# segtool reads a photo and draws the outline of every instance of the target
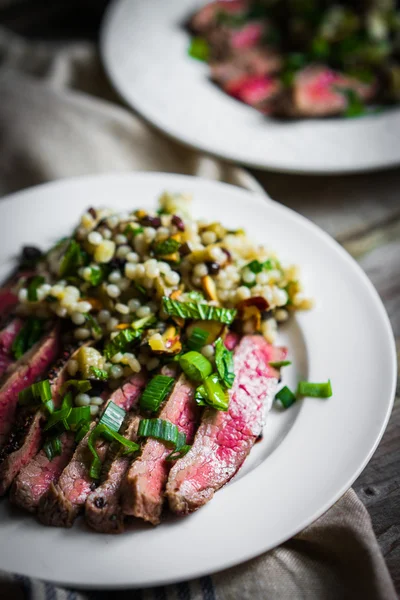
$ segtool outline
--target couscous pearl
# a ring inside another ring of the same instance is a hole
[[[145,274],[145,268],[143,264],[138,264],[136,267],[136,277],[143,277]]]
[[[107,328],[108,332],[112,332],[117,326],[119,324],[118,319],[112,317],[108,320],[107,324]]]
[[[180,279],[180,278],[179,274],[174,271],[172,271],[166,275],[166,282],[170,285],[176,285],[179,283]]]
[[[61,297],[64,293],[64,286],[63,286],[60,284],[55,284],[51,289],[51,295],[57,298]]]
[[[268,273],[262,272],[258,274],[257,273],[256,280],[259,285],[264,285],[268,284],[270,280],[270,276]]]
[[[242,286],[237,289],[237,296],[240,302],[240,300],[242,300],[250,298],[251,294],[251,293],[250,289],[244,286]]]
[[[23,288],[19,291],[18,296],[18,298],[21,303],[23,303],[27,301],[28,294],[27,293],[27,289]]]
[[[78,371],[79,367],[78,361],[74,359],[70,359],[67,366],[68,374],[72,377],[74,377]]]
[[[144,238],[148,244],[149,243],[151,242],[155,239],[156,235],[156,231],[154,228],[150,227],[146,227],[144,230]]]
[[[90,408],[90,415],[93,417],[97,416],[100,410],[98,406],[91,405]]]
[[[140,301],[137,299],[130,299],[128,303],[129,310],[132,312],[135,312],[140,306]]]
[[[160,272],[157,266],[155,265],[150,265],[146,267],[146,275],[149,277],[154,279],[154,278],[159,276]]]
[[[82,302],[78,302],[75,306],[75,310],[78,312],[83,313],[87,313],[91,311],[92,307],[90,303],[85,301],[80,301]]]
[[[130,287],[130,283],[128,279],[124,278],[117,283],[117,284],[119,288],[121,291],[125,291]]]
[[[110,370],[110,377],[113,379],[118,379],[123,376],[123,368],[119,365],[113,365]]]
[[[112,229],[118,225],[119,220],[118,216],[114,215],[107,219],[107,224],[110,229]]]
[[[136,278],[137,269],[137,265],[129,262],[125,264],[125,275],[128,279],[133,280]]]
[[[283,309],[279,309],[274,313],[275,319],[279,322],[283,322],[287,320],[289,316],[287,311]]]
[[[198,277],[202,277],[207,275],[208,274],[208,270],[206,265],[203,263],[199,263],[194,267],[193,272],[194,276]]]
[[[73,312],[71,316],[71,319],[74,324],[79,326],[84,324],[86,319],[85,320],[85,316],[82,313],[78,312]]]
[[[212,231],[207,231],[203,233],[201,237],[203,244],[207,245],[215,243],[217,238],[216,234]]]
[[[160,239],[168,237],[170,233],[168,228],[166,227],[159,227],[157,231],[157,238]]]
[[[98,319],[99,323],[103,323],[101,324],[107,323],[107,322],[111,316],[109,311],[107,310],[101,310],[98,314]]]
[[[120,295],[121,291],[118,286],[115,285],[115,284],[111,284],[106,287],[108,296],[112,298],[116,298]]]
[[[108,239],[110,239],[112,237],[112,233],[108,228],[104,228],[102,231],[103,238]]]
[[[242,278],[245,283],[252,283],[255,281],[256,277],[255,273],[254,273],[249,269],[244,269],[242,274]]]
[[[116,254],[117,258],[119,258],[124,259],[131,250],[131,248],[130,247],[126,245],[121,245],[117,250]]]
[[[66,308],[61,306],[58,306],[55,311],[56,315],[60,317],[60,318],[64,318],[67,316],[68,312]]]
[[[86,229],[90,229],[94,224],[94,220],[92,216],[89,212],[85,212],[82,216],[81,218],[81,222],[82,226]]]
[[[136,313],[139,318],[141,318],[145,317],[149,315],[151,311],[149,307],[147,306],[141,306],[141,307],[137,309],[137,313]]]
[[[205,345],[201,350],[201,353],[207,358],[212,358],[214,355],[214,349],[212,345],[211,344],[207,344],[209,345]]]
[[[43,292],[44,295],[46,295],[50,292],[51,288],[51,285],[46,283],[44,284],[42,284],[39,289]]]
[[[130,360],[135,357],[134,356],[132,353],[127,352],[125,353],[124,353],[120,362],[125,365],[127,365],[129,361]]]
[[[91,401],[91,399],[89,395],[84,393],[79,393],[75,398],[75,405],[79,407],[89,406]]]
[[[88,236],[88,240],[90,244],[97,246],[98,245],[103,241],[103,237],[100,233],[96,231],[92,231]]]
[[[122,277],[120,271],[116,270],[114,271],[112,271],[109,276],[108,279],[110,283],[117,283],[121,278]]]
[[[120,352],[118,352],[111,358],[111,362],[116,364],[121,362],[123,358],[124,355]]]
[[[165,262],[158,262],[158,266],[160,273],[164,274],[168,274],[171,270],[171,268],[169,264]]]
[[[197,287],[200,287],[201,285],[201,279],[198,277],[193,277],[192,280],[193,284]]]
[[[100,397],[100,396],[90,397],[90,404],[94,406],[101,406],[104,402],[103,398]]]
[[[129,314],[129,309],[127,305],[121,303],[117,303],[115,307],[116,311],[120,313],[121,314],[125,315]]]
[[[92,273],[92,269],[90,267],[86,267],[82,269],[81,277],[86,281],[90,281]]]
[[[119,245],[127,244],[128,240],[126,236],[122,234],[117,234],[114,239],[115,239],[115,242]]]
[[[141,365],[139,361],[134,357],[133,358],[129,360],[129,366],[132,371],[136,373],[140,372],[141,368]]]
[[[98,263],[107,263],[113,258],[115,251],[115,243],[111,240],[103,240],[99,245],[95,247],[94,259]]]
[[[135,252],[129,252],[126,256],[126,260],[131,263],[136,263],[139,261],[139,257],[137,253]]]
[[[84,340],[90,337],[90,330],[86,328],[79,328],[74,331],[74,337],[79,340]]]

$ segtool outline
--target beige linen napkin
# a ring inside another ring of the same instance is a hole
[[[95,49],[91,44],[79,43],[62,46],[42,43],[28,43],[0,29],[0,195],[31,185],[57,178],[107,171],[154,170],[194,174],[226,181],[257,191],[261,191],[257,182],[243,170],[200,155],[168,140],[151,130],[119,104],[104,76]],[[349,490],[326,514],[290,541],[258,558],[226,571],[192,581],[155,589],[118,593],[119,597],[131,599],[190,600],[287,600],[308,599],[312,600],[369,599],[390,600],[397,597],[372,528],[368,513],[353,491]],[[117,593],[103,592],[80,593],[55,587],[47,583],[2,573],[0,577],[0,599],[66,600],[115,597]]]

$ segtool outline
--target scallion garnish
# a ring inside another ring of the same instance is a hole
[[[41,337],[43,333],[43,321],[36,318],[29,318],[20,330],[13,343],[11,351],[15,359],[21,358]]]
[[[41,404],[45,405],[49,412],[51,411],[52,403],[52,395],[50,383],[48,379],[46,379],[33,384],[20,392],[18,396],[18,403],[21,405],[37,405]]]
[[[166,256],[172,254],[178,250],[181,244],[180,242],[172,238],[169,238],[165,240],[157,243],[154,247],[154,251],[156,255],[161,256]]]
[[[75,438],[75,442],[78,443],[82,440],[89,431],[90,429],[90,424],[88,421],[84,421],[77,425]],[[90,406],[89,409],[90,411]]]
[[[140,400],[140,406],[142,410],[156,412],[159,408],[169,393],[174,382],[174,378],[162,375],[155,375],[147,385],[142,394]]]
[[[130,328],[122,331],[111,341],[105,345],[104,350],[104,355],[108,361],[115,355],[120,352],[124,353],[127,351],[132,343],[139,340],[141,336],[142,332],[141,330],[135,330]]]
[[[163,298],[163,308],[166,313],[172,316],[180,317],[184,319],[190,319],[213,320],[227,324],[231,324],[235,317],[237,312],[236,309],[231,309],[212,306],[204,303],[186,302],[180,302],[165,296]]]
[[[27,297],[30,302],[35,302],[38,300],[37,291],[40,286],[44,283],[45,283],[45,278],[42,276],[35,276],[31,278],[30,278],[28,282],[27,289]]]
[[[84,380],[70,379],[62,385],[61,390],[61,391],[62,396],[70,387],[75,388],[78,393],[84,393],[91,389],[92,386],[90,381],[88,380]]]
[[[61,442],[59,438],[60,437],[56,437],[46,441],[43,447],[44,452],[45,452],[47,457],[50,461],[57,455],[61,455],[62,449]]]
[[[296,402],[296,397],[294,393],[286,386],[285,385],[275,396],[275,400],[279,400],[283,406],[286,409]]]
[[[63,257],[60,265],[59,274],[61,277],[65,277],[69,275],[75,276],[79,268],[84,265],[86,257],[86,253],[83,252],[79,244],[72,238],[69,244]]]
[[[147,329],[148,328],[156,322],[156,317],[153,315],[149,315],[135,321],[131,323],[131,327],[135,330]]]
[[[60,423],[63,423],[63,428],[67,430],[70,429],[68,422],[68,419],[71,413],[72,409],[72,394],[68,393],[63,401],[62,406],[59,410],[53,412],[49,418],[44,428],[44,431],[47,431]],[[89,409],[89,418],[90,416],[90,407]]]
[[[256,275],[264,270],[271,270],[277,266],[275,261],[271,259],[267,259],[266,261],[262,262],[262,263],[257,260],[254,260],[247,264],[245,268],[247,268]]]
[[[140,284],[138,282],[134,282],[134,286],[136,289],[142,296],[147,297],[147,292],[145,288]]]
[[[187,345],[190,350],[198,351],[205,345],[207,340],[209,336],[209,332],[208,332],[201,328],[195,327],[191,333],[187,341]]]
[[[179,363],[186,376],[191,380],[197,382],[203,381],[207,377],[212,373],[212,365],[210,361],[200,353],[195,351],[191,351],[182,355],[179,360]]]
[[[125,234],[123,235],[127,235],[130,233],[134,236],[144,232],[144,228],[141,226],[134,227],[132,224],[128,224],[125,228],[123,233]]]
[[[227,411],[229,407],[229,393],[222,385],[217,373],[213,373],[206,378],[203,383],[196,390],[195,399],[198,405],[206,405],[221,411]]]
[[[185,293],[185,296],[194,302],[205,302],[205,298],[203,293],[195,290],[192,290],[192,291]]]
[[[282,368],[283,367],[288,366],[292,364],[292,362],[287,360],[282,360],[284,361],[270,361],[268,364],[272,367],[278,369]]]
[[[206,39],[201,37],[196,36],[191,39],[190,45],[188,49],[188,53],[191,57],[204,62],[207,62],[210,54],[210,48],[208,43]]]
[[[330,379],[326,382],[322,383],[313,383],[305,381],[301,381],[298,383],[297,394],[301,396],[304,396],[320,398],[327,398],[332,396],[332,389]]]
[[[90,366],[89,370],[95,379],[102,381],[107,381],[109,378],[108,372],[105,370],[92,366]]]
[[[226,387],[231,388],[233,384],[235,378],[234,369],[233,352],[228,350],[225,345],[222,339],[218,338],[215,343],[215,362],[218,373],[222,381]]]
[[[95,265],[90,268],[90,272],[89,281],[92,286],[95,287],[101,284],[107,277],[110,271],[110,267],[107,265]]]
[[[102,335],[102,330],[95,318],[89,313],[84,313],[84,316],[86,320],[91,328],[94,334],[98,335]]]
[[[101,424],[105,425],[115,431],[119,431],[120,428],[124,420],[126,414],[125,410],[114,403],[115,402],[110,401],[107,406],[99,422]]]
[[[174,449],[168,456],[166,460],[175,460],[187,453],[191,446],[186,444],[186,437],[184,433],[180,432],[176,425],[168,421],[161,419],[141,419],[138,430],[138,437],[151,437],[172,445]]]

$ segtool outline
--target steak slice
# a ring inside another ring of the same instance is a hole
[[[19,392],[35,382],[38,377],[41,376],[55,359],[59,350],[59,328],[56,326],[38,342],[14,364],[11,371],[3,381],[0,390],[0,447],[4,444],[5,440],[13,425]]]
[[[140,457],[133,462],[122,485],[122,507],[125,514],[141,518],[155,525],[159,523],[164,501],[164,490],[172,463],[166,460],[171,451],[164,443],[155,439],[149,438],[145,443]],[[199,420],[199,408],[194,399],[195,386],[182,375],[177,381],[171,394],[161,411],[159,418],[169,421],[177,425],[180,431],[186,434],[187,443],[191,443]]]
[[[0,378],[15,360],[11,354],[13,343],[21,329],[23,325],[23,320],[17,317],[10,320],[0,332]]]
[[[282,360],[286,355],[286,349],[273,347],[267,343],[263,337],[258,335],[242,337],[242,339],[234,354],[235,380],[230,393],[230,402],[228,412],[222,412],[209,408],[205,410],[192,447],[189,452],[172,467],[167,485],[166,492],[171,510],[178,514],[187,514],[197,509],[209,501],[217,490],[230,480],[242,464],[262,430],[267,410],[270,409],[280,373],[269,365],[270,361]]]
[[[218,26],[218,18],[221,13],[229,15],[240,15],[244,14],[248,8],[249,2],[248,0],[216,0],[205,5],[193,15],[189,22],[189,29],[196,33],[206,34],[210,32],[214,27]]]
[[[120,452],[118,445],[112,444],[109,453],[110,464],[109,465],[102,483],[97,489],[88,496],[85,507],[85,520],[90,527],[99,532],[106,533],[121,533],[124,529],[124,516],[120,502],[120,488],[124,477],[131,463],[131,457]],[[128,422],[123,434],[124,436],[133,441],[137,441],[137,433],[140,421],[139,415],[132,414],[127,416]]]
[[[38,516],[42,523],[53,526],[71,527],[74,521],[83,507],[89,494],[97,485],[90,476],[90,467],[92,460],[92,455],[88,446],[89,432],[78,444],[71,460],[62,473],[57,483],[52,482],[47,493],[43,497],[39,504]],[[119,388],[113,393],[106,404],[112,401],[126,411],[131,410],[138,400],[146,380],[145,376],[141,373],[132,376]],[[110,443],[103,439],[99,439],[95,447],[101,461],[105,459]],[[92,429],[96,425],[92,422]]]
[[[10,493],[10,498],[11,502],[24,509],[30,512],[35,512],[39,504],[40,500],[48,490],[52,482],[57,481],[59,477],[71,459],[75,448],[75,434],[70,431],[63,433],[60,438],[62,448],[61,454],[56,456],[50,461],[43,449],[31,460],[23,467],[13,482]]]
[[[7,442],[0,451],[0,496],[4,495],[14,478],[23,467],[35,456],[42,446],[43,438],[42,427],[45,415],[41,409],[33,410],[30,408],[17,406],[16,417],[15,423],[8,437]],[[59,408],[61,401],[60,390],[68,375],[67,366],[69,360],[76,350],[75,347],[69,346],[64,351],[62,356],[49,371],[48,376],[50,383],[53,401],[55,408]]]

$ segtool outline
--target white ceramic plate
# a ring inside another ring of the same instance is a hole
[[[281,122],[270,119],[225,94],[208,79],[208,66],[187,56],[189,37],[183,27],[184,20],[208,0],[115,0],[105,18],[101,39],[101,52],[106,69],[113,83],[123,98],[148,121],[168,135],[190,146],[225,159],[258,168],[297,172],[314,172],[327,173],[360,171],[392,166],[400,163],[400,109],[392,109],[376,115],[355,119],[300,120],[296,122]]]
[[[348,488],[369,460],[383,433],[391,410],[396,375],[394,342],[387,316],[376,291],[356,263],[329,237],[314,225],[290,210],[253,193],[224,184],[178,175],[154,174],[125,174],[93,177],[52,183],[19,193],[0,203],[0,276],[4,276],[23,244],[36,244],[44,248],[71,230],[81,213],[90,205],[110,205],[121,208],[154,207],[158,195],[164,190],[193,192],[195,216],[221,221],[230,228],[246,227],[251,237],[276,249],[280,256],[301,265],[307,292],[317,298],[317,306],[313,311],[302,314],[283,329],[279,341],[288,345],[293,366],[284,369],[284,382],[294,388],[299,377],[306,377],[311,381],[332,380],[334,396],[328,401],[305,399],[284,413],[273,409],[267,422],[263,441],[257,444],[239,474],[202,509],[185,519],[169,520],[157,528],[138,524],[121,536],[101,535],[88,531],[80,521],[70,530],[45,528],[32,517],[13,509],[7,500],[0,502],[0,568],[76,587],[110,588],[153,585],[181,580],[223,569],[262,553],[294,535],[329,508]]]

